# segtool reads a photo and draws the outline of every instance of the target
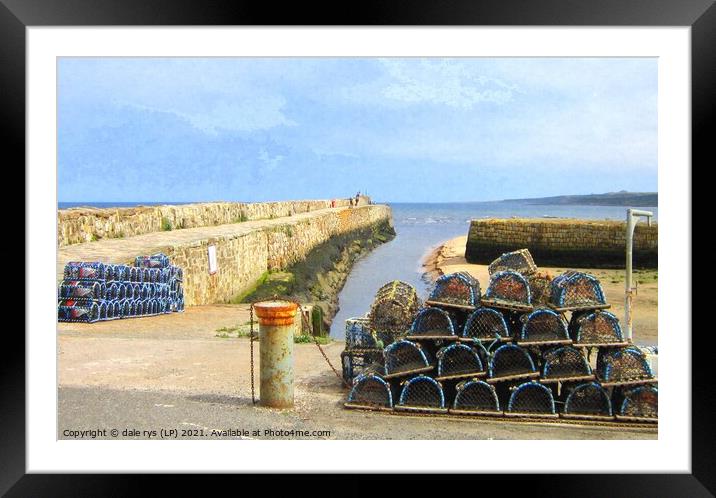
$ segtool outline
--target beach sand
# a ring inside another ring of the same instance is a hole
[[[633,342],[640,345],[658,345],[658,287],[656,271],[634,271],[634,280],[639,281],[638,290],[633,302]],[[489,282],[488,265],[467,263],[464,256],[467,236],[460,236],[445,242],[427,255],[423,263],[424,268],[432,281],[441,275],[462,271],[468,272],[479,281],[482,291],[486,289]],[[609,311],[624,321],[624,270],[578,268],[576,269],[593,274],[599,279],[608,302],[612,305]],[[540,271],[556,276],[570,268],[542,267],[535,261]]]

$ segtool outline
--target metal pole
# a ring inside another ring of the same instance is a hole
[[[652,212],[633,209],[627,209],[626,220],[626,264],[625,287],[625,321],[628,341],[632,342],[632,313],[631,313],[633,297],[632,272],[633,246],[633,236],[636,224],[638,223],[638,217],[646,217],[648,226],[651,225]]]
[[[260,371],[260,405],[278,408],[291,408],[294,404],[293,337],[297,304],[285,301],[267,301],[254,304],[254,309],[259,319]]]

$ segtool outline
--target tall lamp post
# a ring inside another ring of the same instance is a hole
[[[627,209],[626,220],[626,262],[625,295],[625,320],[627,331],[627,341],[632,342],[632,315],[631,311],[633,298],[632,271],[633,243],[633,239],[634,231],[640,217],[645,217],[647,220],[647,225],[651,227],[651,218],[654,216],[652,212],[634,209]]]

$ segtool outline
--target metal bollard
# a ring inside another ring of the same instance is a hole
[[[254,304],[254,309],[259,320],[260,372],[260,405],[277,408],[291,408],[294,404],[293,345],[293,337],[297,304],[285,301],[266,301]]]

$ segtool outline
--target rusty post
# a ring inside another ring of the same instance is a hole
[[[294,403],[293,348],[293,337],[297,304],[286,301],[275,300],[256,303],[254,309],[259,319],[260,375],[260,405],[277,408],[292,408]]]

